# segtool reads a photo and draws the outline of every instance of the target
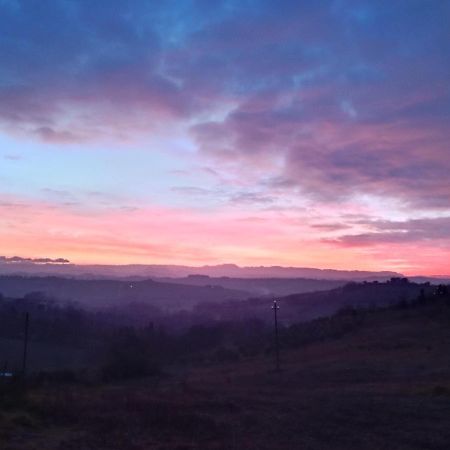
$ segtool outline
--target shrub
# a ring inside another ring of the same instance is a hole
[[[151,356],[146,342],[138,337],[133,331],[127,330],[115,338],[109,349],[105,360],[101,369],[101,374],[102,380],[107,382],[112,381],[152,376],[160,374],[160,367]]]

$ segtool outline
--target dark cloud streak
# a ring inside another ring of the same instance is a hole
[[[395,244],[425,242],[432,243],[431,245],[442,246],[450,249],[450,217],[439,217],[441,218],[417,219],[405,221],[356,221],[357,224],[367,225],[375,231],[350,235],[343,235],[336,239],[326,241],[346,246],[369,246],[387,244],[391,243]]]
[[[71,262],[64,258],[58,258],[54,259],[50,258],[26,258],[15,256],[12,257],[0,256],[0,264],[14,264],[21,263],[44,264],[67,264]]]

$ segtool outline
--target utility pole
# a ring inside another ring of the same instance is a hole
[[[275,342],[276,362],[276,372],[280,371],[280,367],[279,348],[278,325],[277,312],[279,309],[279,307],[276,300],[275,301],[274,299],[272,308],[274,312],[274,334]]]
[[[23,357],[22,366],[22,375],[24,379],[26,375],[27,363],[28,344],[29,324],[29,315],[28,311],[25,315],[25,319],[24,338]]]

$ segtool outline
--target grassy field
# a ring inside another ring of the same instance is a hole
[[[0,448],[4,450],[177,449],[290,449],[377,450],[436,449],[449,450],[450,443],[450,307],[435,305],[418,308],[377,311],[365,314],[359,328],[338,339],[328,339],[282,353],[282,372],[272,372],[272,355],[264,355],[234,363],[194,368],[158,380],[148,379],[114,385],[92,386],[68,385],[33,388],[22,398],[16,398],[12,404],[3,403],[0,415]]]
[[[39,343],[31,341],[28,346],[28,351],[27,366],[29,371],[33,372],[45,370],[48,371],[66,369],[77,369],[85,365],[89,355],[84,351],[80,349],[70,348],[62,345]],[[0,338],[0,369],[3,369],[5,362],[10,370],[16,371],[20,371],[22,366],[23,350],[24,345],[22,339],[16,339]]]

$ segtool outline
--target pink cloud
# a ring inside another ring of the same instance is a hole
[[[12,208],[5,203],[0,206],[0,244],[5,255],[26,254],[33,258],[45,254],[51,259],[63,255],[71,261],[81,263],[177,263],[196,264],[230,262],[241,264],[272,264],[342,268],[368,270],[388,269],[432,273],[444,273],[446,269],[443,256],[449,256],[449,246],[436,248],[433,256],[433,244],[426,241],[406,246],[396,241],[395,261],[391,261],[392,243],[380,241],[374,249],[372,245],[354,245],[342,239],[338,248],[334,242],[324,240],[324,236],[341,232],[340,227],[317,227],[317,216],[290,212],[261,211],[250,213],[234,208],[211,212],[195,210],[154,207],[129,211],[111,209],[95,213],[67,207],[55,206],[43,203],[26,203],[20,208]],[[421,263],[417,259],[418,251],[428,256]],[[322,220],[327,216],[327,211],[322,211]]]

